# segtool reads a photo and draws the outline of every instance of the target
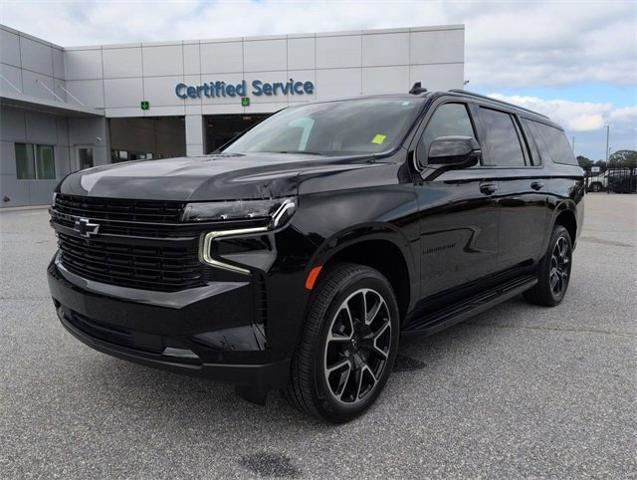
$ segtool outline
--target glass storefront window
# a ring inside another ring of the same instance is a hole
[[[54,151],[52,146],[48,146],[36,145],[36,173],[37,179],[56,179],[55,170]]]
[[[34,150],[32,144],[15,143],[15,148],[16,170],[18,179],[35,179],[35,173]]]
[[[121,150],[112,150],[111,156],[112,160],[112,163],[115,163],[132,160],[150,160],[162,158],[164,157],[162,155],[146,152],[136,152]]]
[[[56,179],[55,167],[54,150],[53,146],[16,143],[15,147],[16,169],[17,179]]]

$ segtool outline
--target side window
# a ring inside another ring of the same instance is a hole
[[[457,103],[447,103],[438,107],[430,119],[424,131],[417,148],[417,154],[418,162],[423,165],[426,164],[429,147],[432,141],[441,136],[447,136],[454,135],[475,137],[475,135],[467,109],[466,105]]]
[[[530,154],[529,165],[539,166],[543,163],[541,160],[542,156],[539,151],[540,145],[530,126],[528,121],[526,119],[520,118],[521,128],[523,129],[527,144],[531,155]]]
[[[551,160],[555,163],[559,163],[573,165],[578,165],[577,161],[570,145],[563,131],[551,126],[525,119],[523,121],[528,130],[530,130],[540,150],[540,154],[544,161]]]
[[[495,110],[488,108],[480,107],[480,117],[481,121],[484,126],[484,133],[485,137],[482,142],[483,156],[483,161],[484,165],[500,166],[524,166],[525,164],[523,151],[519,136],[512,116],[508,113]]]

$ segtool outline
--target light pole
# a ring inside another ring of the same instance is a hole
[[[609,139],[610,125],[606,125],[606,163],[608,169],[609,151]]]

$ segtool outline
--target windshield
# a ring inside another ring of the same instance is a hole
[[[376,153],[390,150],[398,144],[415,118],[422,103],[420,99],[375,98],[313,104],[289,108],[268,118],[231,144],[223,151],[231,153],[266,152],[320,154],[324,155]]]

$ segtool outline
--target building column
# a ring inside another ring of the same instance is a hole
[[[204,154],[204,119],[203,115],[185,115],[185,122],[186,152],[187,156],[198,156]]]

